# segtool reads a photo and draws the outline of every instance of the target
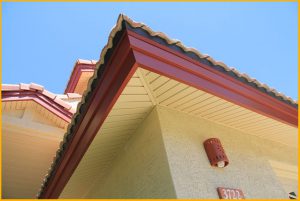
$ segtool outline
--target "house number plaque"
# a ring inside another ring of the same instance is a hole
[[[219,198],[224,199],[245,199],[244,195],[242,191],[243,190],[238,189],[226,188],[222,187],[218,187],[217,189],[219,196]]]

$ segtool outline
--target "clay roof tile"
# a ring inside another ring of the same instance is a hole
[[[78,58],[77,63],[82,64],[92,64],[92,60],[89,60],[79,59]]]
[[[65,108],[65,109],[69,110],[73,107],[61,99],[56,96],[54,100],[54,101]]]
[[[20,83],[19,85],[19,89],[24,90],[30,90],[30,86],[29,88],[30,85],[28,84]]]
[[[81,98],[82,96],[80,94],[76,93],[67,93],[68,98]]]
[[[13,91],[21,89],[20,88],[20,86],[15,84],[2,84],[2,91]]]
[[[39,85],[35,83],[30,83],[30,84],[29,88],[32,89],[38,90],[39,91],[43,91],[44,89],[45,88],[41,85]]]
[[[47,90],[43,90],[42,93],[44,95],[48,97],[49,97],[49,98],[54,100],[56,97],[57,96],[53,93]]]

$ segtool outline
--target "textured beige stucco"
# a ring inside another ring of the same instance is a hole
[[[59,127],[52,121],[46,118],[44,114],[40,114],[35,108],[27,107],[29,108],[15,110],[11,109],[7,111],[2,108],[3,111],[2,116],[2,192],[2,198],[17,199],[31,198],[36,198],[36,195],[49,168],[65,132],[65,130]],[[36,104],[32,102],[26,104]]]
[[[237,188],[242,190],[247,198],[288,198],[288,192],[295,191],[298,195],[297,149],[269,140],[247,134],[232,128],[217,124],[207,120],[161,106],[156,106],[148,116],[139,126],[126,143],[124,147],[117,155],[104,177],[95,178],[96,182],[92,182],[90,189],[82,198],[207,198],[218,199],[217,187]],[[216,137],[220,139],[231,164],[224,168],[217,168],[211,167],[203,146],[205,139]]]
[[[105,178],[99,178],[97,182],[95,182],[91,190],[86,196],[86,198],[176,198],[174,187],[172,181],[164,147],[162,139],[161,132],[156,110],[153,110],[133,134],[123,149],[116,158],[107,174]]]
[[[216,187],[222,187],[237,188],[242,190],[247,198],[288,198],[288,195],[283,186],[279,178],[277,177],[270,164],[270,160],[297,167],[297,149],[293,148],[254,136],[243,133],[234,129],[213,123],[204,119],[198,118],[160,106],[158,106],[159,117],[171,173],[176,192],[178,198],[218,198]],[[220,139],[230,161],[230,165],[223,169],[211,167],[207,158],[203,145],[203,141],[212,137],[216,137]],[[290,191],[297,191],[297,178],[288,182],[291,187]]]

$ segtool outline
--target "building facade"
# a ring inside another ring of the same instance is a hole
[[[34,177],[35,181],[31,183],[31,192],[36,192],[38,198],[213,198],[288,198],[290,192],[298,193],[298,103],[259,82],[191,48],[185,47],[181,42],[170,39],[161,32],[155,32],[143,24],[134,22],[124,15],[120,15],[116,25],[111,32],[107,44],[102,51],[98,62],[92,61],[78,60],[71,75],[64,94],[43,97],[57,110],[56,121],[46,120],[50,114],[25,120],[26,112],[19,114],[12,113],[23,121],[38,122],[47,125],[39,127],[42,133],[44,127],[56,140],[45,150],[43,144],[47,142],[46,138],[43,142],[33,142],[39,144],[36,149],[47,152],[43,158],[47,158]],[[33,131],[34,135],[25,140],[28,146],[18,145],[17,140],[4,140],[3,184],[5,197],[14,198],[14,192],[19,192],[18,197],[31,197],[32,193],[25,196],[24,183],[18,188],[10,184],[22,179],[21,169],[24,169],[23,162],[15,164],[19,170],[8,170],[12,165],[13,158],[21,158],[22,154],[13,151],[14,147],[20,146],[32,161],[42,159],[27,151],[34,139],[38,139],[40,134]],[[27,90],[36,94],[44,94],[44,88],[38,88],[36,84],[24,85],[2,86],[3,117],[7,119],[7,125],[11,123],[11,113],[5,105],[15,103],[11,98],[15,92],[22,93]],[[204,142],[211,142],[212,137],[222,144],[211,144],[211,153],[204,147]],[[61,130],[54,132],[48,129],[49,124],[60,126]],[[9,138],[11,132],[4,130],[2,138]],[[43,113],[41,109],[31,109],[32,113]],[[12,171],[19,172],[16,178],[12,178]],[[42,183],[41,190],[35,188]],[[49,110],[53,116],[54,110]],[[212,160],[218,162],[215,166]],[[29,171],[28,175],[34,174]]]

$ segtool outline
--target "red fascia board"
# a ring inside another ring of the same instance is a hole
[[[74,136],[69,143],[53,175],[50,179],[48,184],[40,196],[40,198],[58,198],[64,187],[70,178],[96,134],[123,90],[135,72],[137,67],[135,62],[133,53],[130,48],[128,38],[123,35],[120,42],[117,46],[110,59],[107,63],[107,65],[99,82],[95,89],[93,89],[93,94],[87,107],[84,117],[80,119],[74,130]]]
[[[74,93],[76,87],[80,78],[81,74],[84,72],[94,72],[95,70],[95,64],[88,64],[80,63],[76,63],[76,64],[72,73],[69,81],[66,88],[64,93]]]
[[[200,63],[186,56],[131,31],[128,31],[131,46],[134,52],[135,58],[139,66],[146,69],[171,78],[188,85],[212,94],[228,101],[246,108],[250,110],[292,126],[297,127],[298,125],[298,111],[297,109],[262,92],[254,88],[208,66]]]
[[[2,102],[19,101],[27,101],[31,100],[39,104],[49,111],[50,112],[67,122],[70,123],[73,115],[72,113],[66,110],[51,99],[37,92],[33,91],[2,91]]]
[[[123,90],[138,67],[144,68],[171,78],[210,93],[247,108],[291,125],[297,127],[297,109],[294,108],[262,93],[257,90],[230,77],[192,60],[157,43],[127,30],[125,30],[114,51],[106,65],[103,73],[92,92],[90,99],[86,103],[86,109],[79,115],[82,115],[74,127],[73,135],[63,153],[49,181],[41,193],[40,198],[58,198],[63,189],[72,175],[107,116]],[[248,97],[252,95],[258,96],[254,98]],[[250,93],[248,96],[243,90]],[[259,101],[261,97],[263,101]],[[264,111],[257,111],[260,109]]]

